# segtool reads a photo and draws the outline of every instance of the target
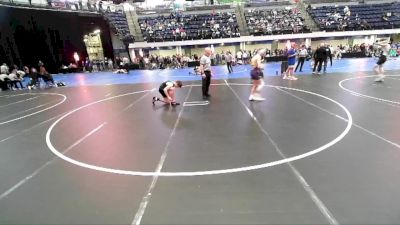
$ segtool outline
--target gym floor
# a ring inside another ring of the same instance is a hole
[[[383,83],[374,83],[373,59],[348,59],[335,62],[326,75],[311,75],[308,63],[298,81],[287,81],[276,75],[279,63],[266,64],[266,86],[261,93],[268,100],[261,102],[249,102],[250,83],[248,66],[234,67],[235,73],[227,76],[225,66],[215,67],[209,101],[203,103],[199,76],[188,75],[189,69],[154,71],[134,71],[127,75],[106,73],[56,75],[54,79],[68,83],[66,87],[28,91],[9,91],[0,93],[0,224],[321,224],[400,224],[400,218],[400,118],[400,77],[398,60],[391,60],[385,64],[388,76]],[[177,100],[185,104],[174,107],[150,104],[152,97],[157,95],[160,81],[182,79],[186,87],[177,91]]]

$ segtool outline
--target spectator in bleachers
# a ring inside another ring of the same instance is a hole
[[[400,2],[394,2],[392,3],[368,4],[353,5],[344,7],[340,6],[323,6],[308,10],[308,11],[323,31],[324,30],[328,31],[339,30],[355,30],[378,29],[383,29],[400,28]]]
[[[346,17],[350,17],[351,16],[351,12],[348,6],[345,6],[343,12],[345,16]]]
[[[173,13],[168,16],[163,15],[156,17],[151,17],[139,19],[140,27],[144,36],[145,41],[151,42],[156,41],[160,42],[165,41],[177,41],[191,39],[227,38],[240,36],[235,14],[227,12],[223,13],[218,12],[213,14],[185,15],[178,13]]]
[[[304,18],[302,18],[300,13],[297,9],[261,10],[255,10],[250,10],[245,13],[247,24],[252,35],[267,35],[274,34],[291,33],[295,33],[304,32],[308,30],[306,26],[303,23]]]

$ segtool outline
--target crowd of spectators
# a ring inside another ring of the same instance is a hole
[[[368,57],[379,56],[380,54],[380,50],[373,44],[367,44],[363,43],[361,44],[357,44],[349,46],[350,45],[339,45],[331,52],[333,52],[334,58],[340,59],[343,53],[363,53],[361,54]],[[389,52],[389,56],[392,57],[396,57],[400,55],[400,44],[396,43],[392,44],[392,48]]]
[[[170,69],[186,68],[192,62],[199,61],[199,55],[182,55],[162,56],[154,54],[149,55],[145,55],[137,58],[135,63],[138,63],[140,69],[161,69],[172,68]],[[253,50],[241,50],[235,53],[230,51],[225,51],[217,52],[210,57],[211,59],[212,65],[225,65],[227,62],[227,56],[229,53],[233,65],[245,65],[250,63],[250,59],[256,54],[259,49],[255,49]],[[266,57],[285,56],[287,49],[276,49],[272,51],[266,48]]]
[[[180,13],[172,13],[169,15],[162,15],[155,17],[149,17],[139,18],[139,22],[145,41],[152,42],[173,41],[205,39],[240,37],[239,27],[234,13],[226,12],[216,12],[218,13],[188,15]]]
[[[79,63],[78,69],[87,72],[91,73],[92,72],[105,72],[124,73],[128,73],[127,71],[129,70],[130,60],[126,57],[121,57],[117,56],[114,61],[110,58],[105,57],[103,60],[99,59],[89,60],[91,59],[87,58]],[[70,72],[75,72],[73,71],[67,71]],[[68,69],[70,68],[65,68]]]
[[[400,28],[400,18],[398,15],[400,12],[400,2],[392,2],[394,3],[370,4],[363,4],[347,6],[332,6],[312,7],[309,5],[307,9],[308,13],[314,18],[315,22],[319,25],[322,30],[330,31],[339,30],[337,31],[356,30],[383,29]]]
[[[268,10],[264,9],[261,10],[257,9],[252,9],[245,12],[245,16],[248,28],[251,35],[262,35],[285,34],[309,32],[311,32],[304,23],[304,19],[301,15],[299,10],[295,8],[287,8],[283,9],[272,9]]]
[[[4,62],[0,67],[0,88],[2,91],[11,89],[14,90],[19,90],[24,88],[23,83],[25,77],[28,77],[29,79],[27,86],[28,89],[35,89],[40,87],[40,81],[43,81],[47,87],[53,87],[53,86],[57,87],[57,85],[54,81],[53,77],[46,69],[43,62],[39,61],[37,67],[34,66],[30,68],[26,66],[23,67],[21,71],[17,65],[13,65],[10,70],[10,67]]]
[[[135,63],[138,63],[140,69],[165,69],[169,68],[171,69],[186,68],[192,62],[199,62],[199,56],[195,55],[187,56],[189,55],[181,55],[163,56],[152,54],[137,58]],[[217,52],[210,57],[211,59],[212,65],[225,65],[227,62],[226,58],[232,58],[232,65],[245,65],[250,63],[250,59],[256,54],[259,49],[252,50],[241,50],[235,53],[228,51]],[[365,44],[345,45],[337,45],[336,47],[328,44],[327,47],[329,47],[334,59],[341,59],[345,53],[362,53],[363,56],[368,57],[379,56],[380,51],[372,45]],[[286,57],[288,49],[284,48],[285,49],[273,49],[275,50],[266,49],[266,62],[271,57]],[[390,52],[390,56],[395,57],[400,56],[400,44],[393,44]],[[314,53],[314,49],[307,47],[307,60],[311,59]],[[226,57],[229,53],[230,57]]]

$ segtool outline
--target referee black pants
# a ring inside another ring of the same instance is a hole
[[[229,73],[232,73],[233,71],[232,66],[232,62],[227,62],[227,66]]]
[[[299,57],[297,65],[295,69],[295,71],[296,73],[299,66],[300,66],[300,72],[302,72],[303,64],[304,66],[305,57]]]
[[[203,96],[207,96],[206,97],[209,95],[208,91],[209,93],[209,88],[211,81],[211,71],[204,71],[205,77],[202,77],[202,88]]]
[[[314,66],[313,71],[314,73],[318,65],[318,72],[320,72],[322,68],[322,63],[323,65],[324,59],[322,58],[316,58],[314,61]]]

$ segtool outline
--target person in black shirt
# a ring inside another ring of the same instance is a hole
[[[324,73],[326,73],[327,66],[328,62],[328,57],[330,58],[331,62],[331,67],[332,65],[332,55],[329,45],[326,47],[325,46],[326,55],[324,59]]]
[[[178,80],[179,81],[166,81],[161,84],[159,88],[159,92],[162,96],[163,97],[163,101],[165,104],[178,105],[180,104],[176,102],[175,95],[175,88],[181,88],[182,86],[182,82]],[[153,97],[153,102],[152,100],[153,105],[156,101],[161,101],[159,98]]]
[[[322,68],[322,64],[325,60],[327,58],[327,54],[325,46],[322,42],[320,46],[315,52],[314,55],[314,63],[313,74],[315,74],[315,70],[316,70],[318,64],[318,70],[317,74],[320,74],[320,72]]]

